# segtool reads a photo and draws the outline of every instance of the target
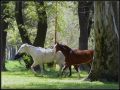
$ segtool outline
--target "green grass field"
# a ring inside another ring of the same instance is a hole
[[[34,74],[30,71],[32,70],[26,70],[24,66],[20,65],[18,61],[8,61],[6,62],[6,66],[8,70],[8,71],[0,73],[2,74],[1,77],[1,88],[4,89],[30,89],[28,88],[33,89],[119,89],[119,85],[118,83],[114,83],[106,82],[106,83],[98,81],[91,82],[89,81],[83,81],[83,80],[88,74],[87,72],[81,71],[80,76],[81,74],[81,78],[79,80],[78,77],[77,73],[73,70],[75,69],[72,69],[72,76],[70,77],[63,78],[57,77],[57,72],[59,71],[54,69],[56,68],[51,68],[45,67],[47,70],[44,74],[43,76],[36,76],[38,77],[34,76]]]

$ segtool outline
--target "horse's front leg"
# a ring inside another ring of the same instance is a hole
[[[69,66],[69,76],[68,74],[69,78],[72,74],[71,71],[71,66]]]
[[[62,76],[66,68],[68,68],[68,65],[64,65],[61,75]]]
[[[37,73],[34,69],[35,66],[39,64],[36,63],[34,61],[32,65],[31,64],[31,69],[36,76]]]

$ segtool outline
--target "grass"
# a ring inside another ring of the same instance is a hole
[[[0,73],[2,74],[1,79],[1,83],[2,89],[29,89],[27,88],[34,89],[119,89],[119,84],[117,83],[106,82],[106,83],[98,81],[91,82],[82,80],[89,74],[87,72],[81,71],[80,75],[81,75],[82,78],[78,79],[78,77],[77,73],[73,70],[73,72],[71,73],[73,73],[71,77],[62,78],[58,77],[57,76],[57,72],[58,70],[53,69],[55,68],[47,68],[46,66],[47,71],[45,72],[43,76],[36,76],[38,77],[34,76],[34,74],[30,71],[32,70],[26,70],[24,66],[20,65],[17,61],[7,61],[6,66],[8,70],[8,71]]]

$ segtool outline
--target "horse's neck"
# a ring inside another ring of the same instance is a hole
[[[26,51],[26,53],[31,55],[32,56],[35,51],[35,49],[36,47],[30,45],[30,49],[29,47]]]
[[[68,49],[62,48],[61,51],[64,55],[66,57],[68,57],[71,50],[72,49]]]

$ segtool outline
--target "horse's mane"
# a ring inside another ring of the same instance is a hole
[[[71,48],[66,45],[63,45],[61,44],[59,45],[67,49],[68,50],[73,50]]]
[[[35,48],[37,47],[38,48],[44,48],[42,47],[35,46],[28,44],[27,45]]]
[[[28,44],[28,46],[35,48],[39,49],[37,48],[41,49],[48,50],[54,50],[50,48],[48,48],[38,47],[31,45]]]

